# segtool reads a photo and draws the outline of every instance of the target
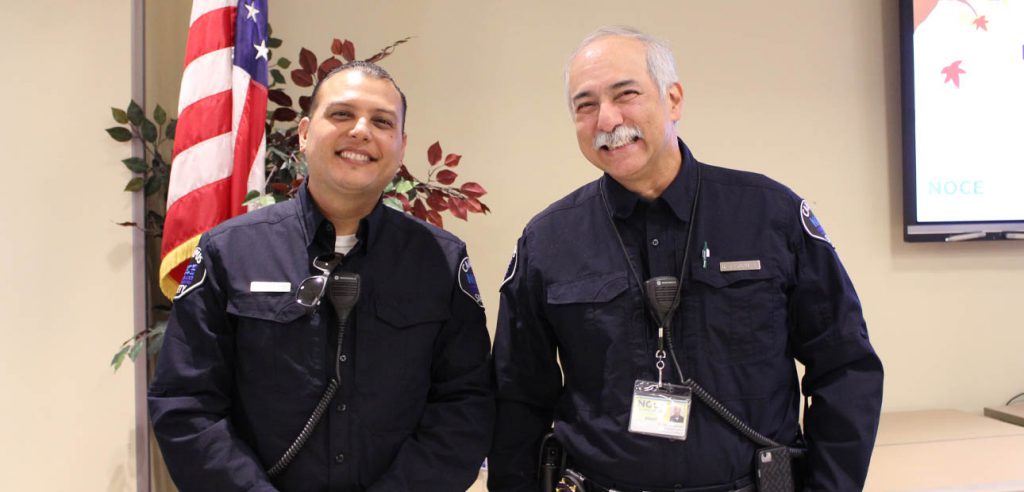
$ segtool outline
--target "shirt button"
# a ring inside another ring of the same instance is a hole
[[[347,361],[347,355],[343,355],[345,354],[341,355],[340,354],[339,361],[344,363],[345,362]]]
[[[340,464],[344,462],[345,458],[345,455],[341,453],[340,453],[336,455],[335,458],[336,463]]]
[[[341,403],[337,405],[337,411],[339,412],[343,412],[347,411],[347,406],[345,403]]]
[[[328,232],[333,231],[334,229],[333,224],[328,223],[325,227]]]
[[[660,243],[658,239],[657,238],[653,238],[651,242],[651,245],[657,247],[659,244]]]

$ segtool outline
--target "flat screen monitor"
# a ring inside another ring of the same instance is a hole
[[[904,239],[909,242],[1002,239],[1024,239],[1024,0],[900,0],[901,70],[903,116],[904,218]]]

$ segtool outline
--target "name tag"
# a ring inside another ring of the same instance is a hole
[[[284,293],[291,292],[291,286],[290,282],[280,282],[258,281],[252,281],[250,285],[250,292],[263,292]]]
[[[760,260],[747,260],[745,261],[724,261],[720,263],[720,271],[723,272],[750,271],[757,271],[762,269]]]

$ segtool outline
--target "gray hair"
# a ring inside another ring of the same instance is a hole
[[[570,112],[572,112],[571,94],[569,94],[569,66],[578,55],[590,44],[600,39],[613,36],[630,38],[640,41],[644,45],[646,53],[646,63],[649,75],[658,88],[660,97],[664,98],[670,85],[678,81],[674,56],[666,42],[628,26],[606,26],[595,31],[586,37],[570,55],[564,69],[564,85]]]

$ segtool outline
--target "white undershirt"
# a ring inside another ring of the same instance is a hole
[[[336,237],[335,248],[336,253],[340,254],[345,255],[356,245],[357,241],[356,234],[350,235],[340,235]]]

